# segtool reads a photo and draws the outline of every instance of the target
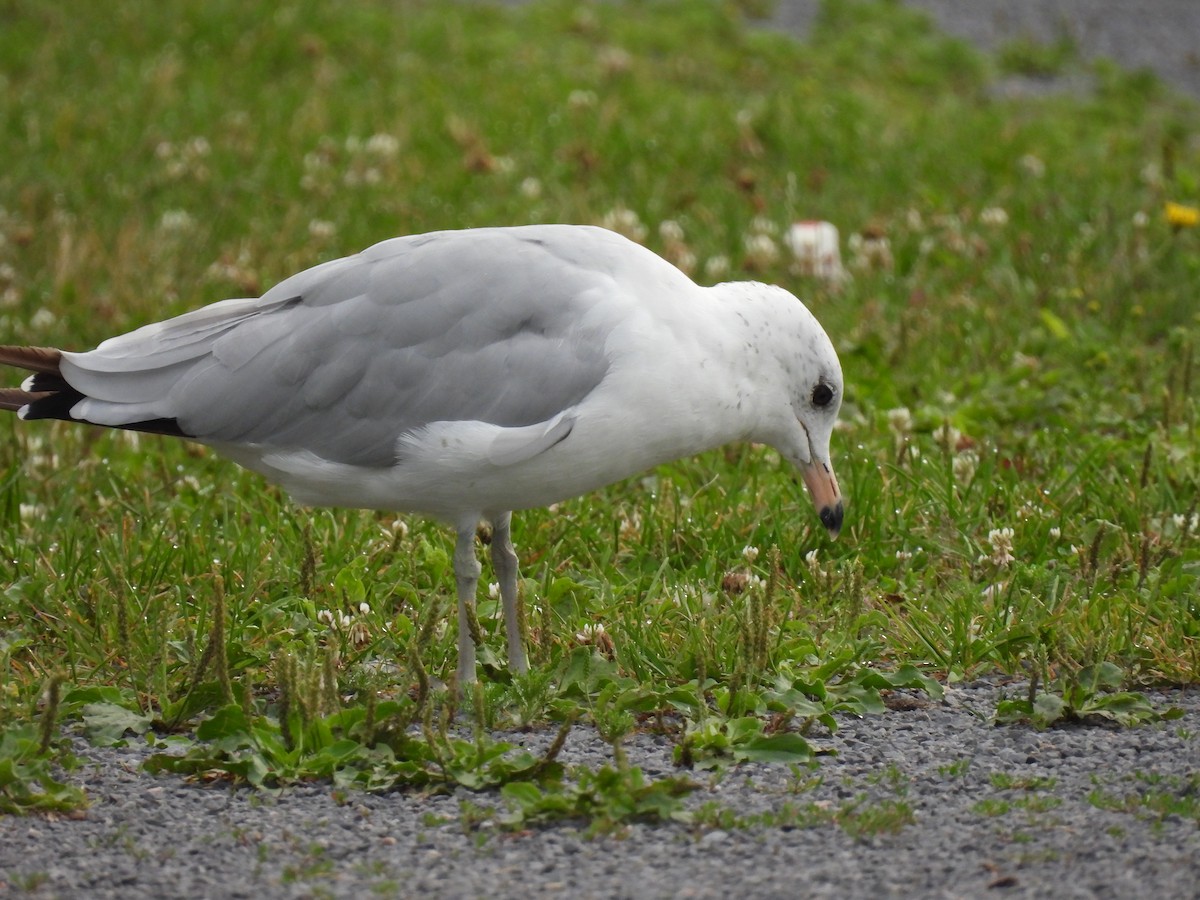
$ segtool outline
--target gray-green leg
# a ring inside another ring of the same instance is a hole
[[[509,668],[514,672],[525,674],[529,668],[526,652],[523,644],[518,615],[518,559],[511,541],[511,512],[506,512],[494,518],[491,546],[491,557],[501,596],[506,630]]]
[[[474,614],[476,593],[481,567],[475,553],[476,523],[471,523],[469,527],[459,526],[453,563],[456,582],[458,605],[458,648],[457,681],[460,690],[476,681],[476,650],[469,626],[469,618]]]

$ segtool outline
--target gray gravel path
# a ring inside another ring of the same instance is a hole
[[[1128,69],[1147,69],[1157,74],[1165,83],[1190,96],[1200,97],[1200,3],[1195,0],[905,0],[906,5],[926,10],[943,29],[990,51],[1017,39],[1051,45],[1064,38],[1073,43],[1083,60],[1108,59]],[[779,0],[769,22],[776,28],[803,35],[820,6],[818,0]],[[1056,85],[1073,89],[1078,86],[1077,73],[1068,73]],[[1055,80],[1038,85],[1028,83],[1023,89],[1038,91],[1055,88]]]
[[[815,803],[832,810],[861,799],[860,810],[910,808],[913,821],[897,830],[859,836],[829,822],[791,829],[766,827],[694,830],[681,825],[632,826],[623,837],[588,839],[569,824],[514,834],[492,828],[464,831],[459,802],[487,803],[488,795],[422,797],[412,793],[336,797],[328,785],[307,785],[271,795],[146,775],[137,769],[144,753],[135,749],[86,751],[93,763],[73,774],[93,799],[85,818],[0,818],[0,894],[71,898],[205,897],[271,898],[396,896],[526,898],[922,897],[1195,898],[1200,882],[1200,799],[1194,778],[1200,767],[1200,689],[1152,695],[1155,704],[1186,709],[1183,719],[1132,729],[1080,725],[1044,731],[988,724],[998,693],[990,684],[950,687],[943,702],[923,701],[867,719],[843,718],[836,734],[813,737],[815,745],[838,753],[801,777],[820,781],[804,790],[788,766],[746,765],[717,776],[701,774],[691,805],[713,802],[750,814]],[[641,734],[628,743],[631,759],[653,777],[673,772],[668,740]],[[588,729],[578,728],[569,741],[562,761],[596,766],[612,760],[608,749]],[[1173,797],[1191,813],[1166,812],[1124,798]],[[537,733],[526,740],[542,746],[551,736]]]
[[[1200,896],[1200,826],[1195,778],[1200,768],[1200,689],[1152,696],[1156,703],[1186,709],[1183,719],[1129,730],[1079,726],[1045,731],[988,725],[997,689],[983,683],[950,689],[945,700],[864,720],[842,719],[839,731],[816,742],[838,752],[815,771],[821,783],[799,794],[794,774],[783,766],[743,766],[706,782],[690,803],[715,802],[747,814],[814,802],[835,810],[860,797],[866,809],[906,803],[914,820],[900,830],[856,837],[831,823],[796,829],[740,828],[695,832],[680,825],[631,827],[625,837],[588,840],[565,824],[532,833],[463,832],[459,797],[422,797],[410,794],[337,798],[327,785],[308,785],[269,795],[143,774],[139,749],[85,751],[92,763],[70,776],[87,789],[93,803],[83,818],[0,818],[0,896],[83,898],[237,897],[272,898],[395,896],[524,898],[915,897],[1194,898]],[[1050,41],[1070,35],[1085,59],[1103,55],[1130,67],[1148,66],[1174,87],[1200,97],[1200,1],[1183,0],[909,0],[930,11],[944,28],[989,48],[1017,37]],[[630,760],[652,776],[671,772],[669,744],[663,739],[642,735],[630,741]],[[582,727],[571,736],[563,761],[598,765],[609,760],[608,748]],[[801,34],[817,4],[808,0],[784,0],[777,6],[773,24]],[[1151,800],[1175,797],[1179,810],[1158,812]],[[1031,786],[1000,788],[1004,780]]]

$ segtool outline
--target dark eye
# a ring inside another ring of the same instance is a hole
[[[819,408],[827,406],[832,401],[834,394],[833,390],[826,383],[819,383],[814,389],[812,395],[812,401],[813,405]]]

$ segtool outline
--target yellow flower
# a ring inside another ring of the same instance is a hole
[[[1165,216],[1168,224],[1176,228],[1188,228],[1200,225],[1200,208],[1193,207],[1171,202],[1167,202],[1165,206]]]

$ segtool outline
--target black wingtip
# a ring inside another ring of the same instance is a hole
[[[75,418],[70,412],[76,403],[84,399],[84,395],[66,385],[63,389],[54,392],[40,393],[25,393],[26,404],[19,408],[22,418],[26,420],[52,419],[89,424],[98,424]],[[177,420],[173,418],[157,418],[116,426],[106,426],[126,430],[185,438],[193,437],[181,428]],[[0,404],[0,408],[18,409],[14,406]]]
[[[24,420],[53,419],[78,422],[86,421],[74,417],[70,412],[78,402],[85,399],[85,395],[70,385],[60,372],[62,352],[53,348],[0,345],[0,364],[22,368],[34,373],[22,389],[0,389],[0,409],[18,413]],[[112,427],[129,430],[186,438],[194,437],[182,429],[175,418],[155,418]]]

